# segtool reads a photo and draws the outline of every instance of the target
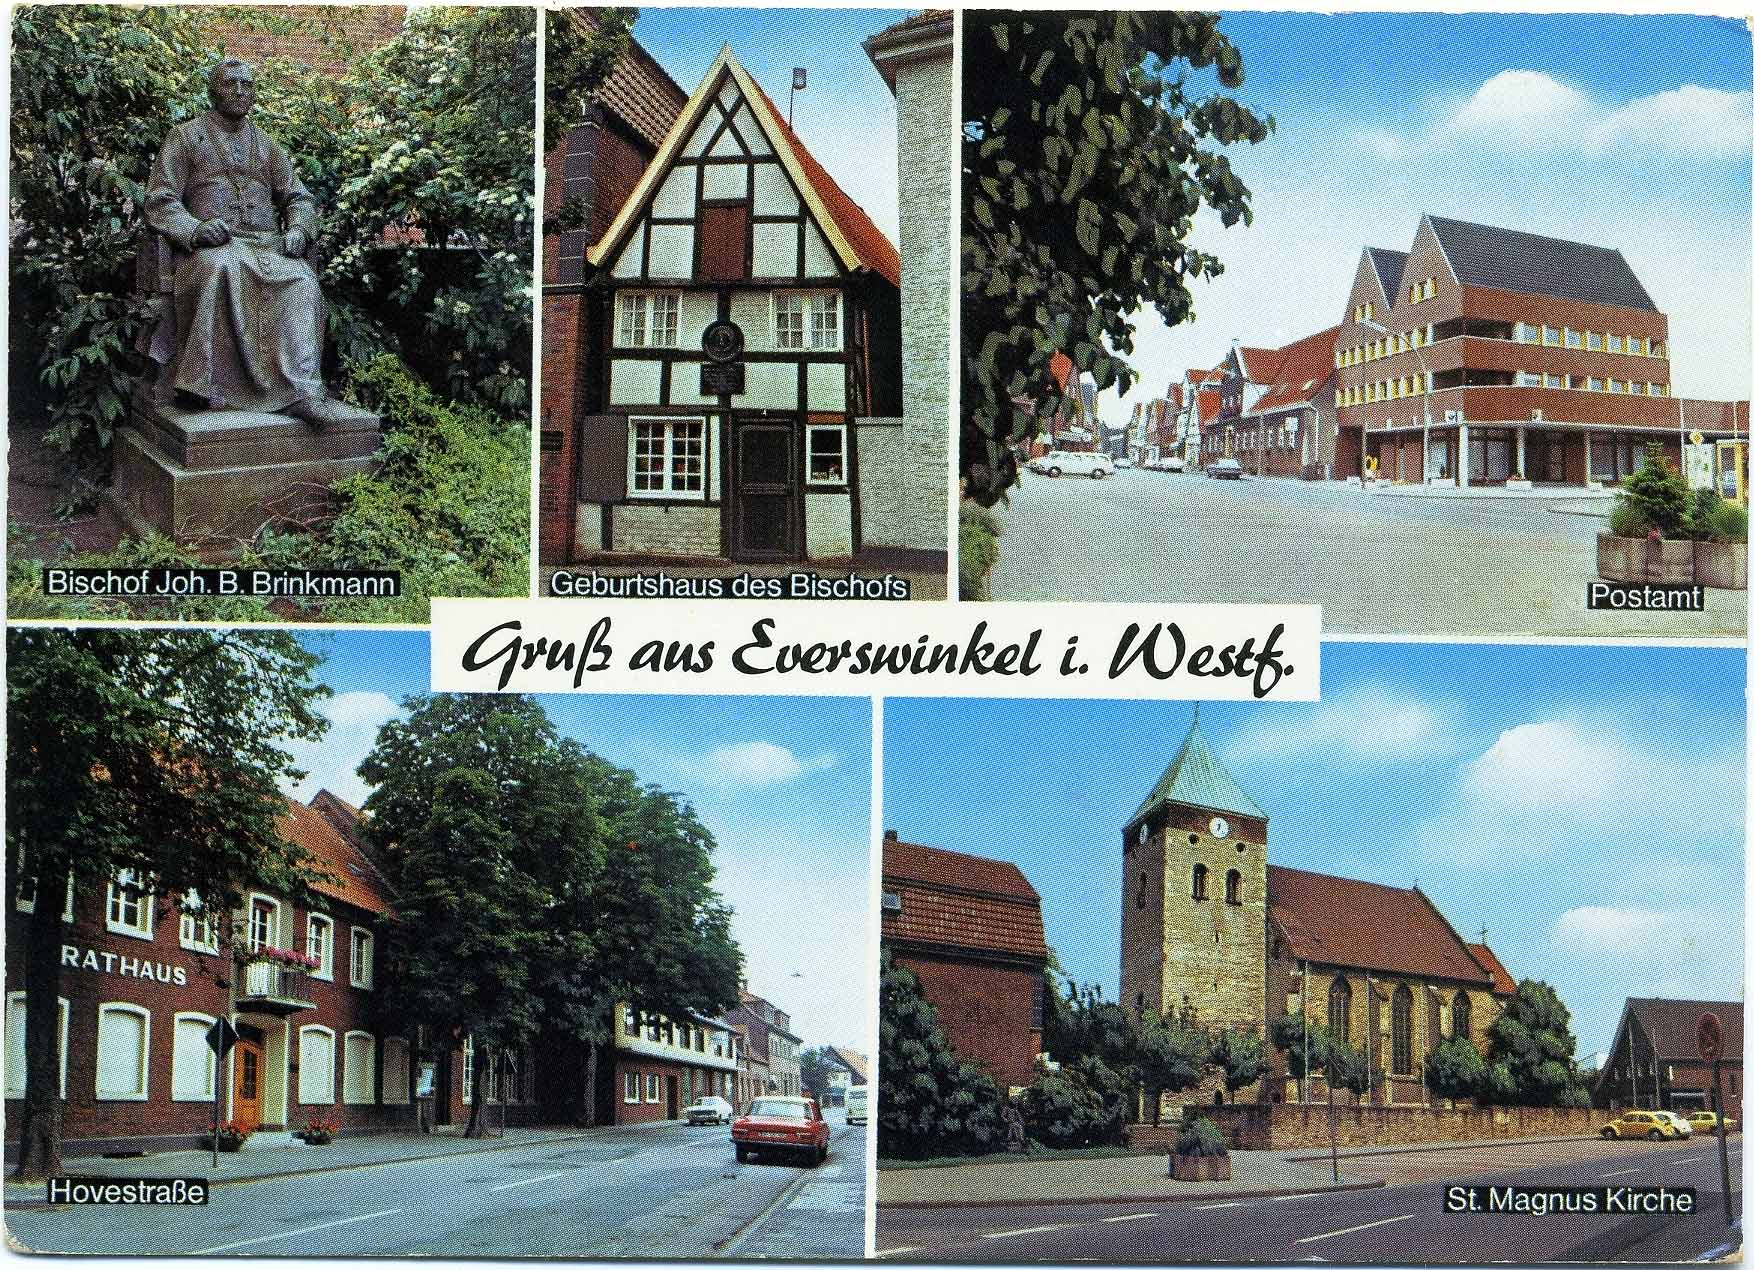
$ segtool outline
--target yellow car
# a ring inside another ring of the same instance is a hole
[[[1600,1136],[1610,1140],[1621,1138],[1647,1138],[1653,1141],[1680,1138],[1681,1131],[1660,1114],[1650,1111],[1631,1110],[1625,1112],[1602,1128]]]
[[[1719,1116],[1711,1111],[1697,1111],[1686,1117],[1697,1134],[1715,1134],[1718,1130]],[[1734,1133],[1737,1128],[1737,1123],[1733,1118],[1724,1117],[1722,1122],[1725,1133]]]

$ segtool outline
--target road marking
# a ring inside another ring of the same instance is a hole
[[[886,1249],[878,1250],[875,1255],[880,1258],[914,1252],[921,1250],[921,1246],[900,1246]]]
[[[519,1180],[495,1186],[489,1188],[490,1192],[498,1192],[555,1179],[560,1177],[574,1170],[564,1170],[541,1176]]]
[[[1324,1192],[1303,1192],[1293,1194],[1269,1197],[1275,1202],[1279,1202],[1319,1196],[1324,1194]]]
[[[1640,1172],[1642,1168],[1629,1168],[1597,1175],[1600,1177],[1605,1178]]]
[[[1669,1162],[1677,1164],[1696,1161],[1703,1157],[1680,1157]]]
[[[183,1255],[192,1256],[205,1256],[281,1239],[294,1237],[368,1220],[394,1215],[404,1210],[394,1209],[348,1218],[291,1231],[286,1231],[228,1244],[194,1251]]]
[[[985,1239],[999,1239],[1037,1233],[1052,1232],[1068,1228],[1063,1224],[1055,1224],[982,1234],[981,1237]]]
[[[1141,1213],[1110,1217],[1098,1219],[1103,1223],[1118,1223],[1153,1218],[1159,1215],[1154,1212]]]
[[[1302,1244],[1319,1241],[1411,1219],[1418,1214],[1409,1213],[1401,1216],[1381,1220],[1353,1227],[1299,1239],[1295,1243]]]
[[[1214,1203],[1195,1206],[1196,1210],[1206,1210],[1228,1208],[1244,1206],[1242,1201],[1233,1201],[1229,1202]]]

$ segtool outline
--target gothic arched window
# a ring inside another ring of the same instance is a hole
[[[1141,872],[1139,876],[1139,885],[1136,900],[1136,907],[1142,911],[1146,906],[1148,891],[1148,880],[1146,872]]]
[[[1232,869],[1226,874],[1225,897],[1227,904],[1236,905],[1241,905],[1241,876],[1238,870]]]
[[[1343,1042],[1350,1044],[1351,992],[1349,983],[1343,976],[1332,981],[1328,997],[1328,1025],[1331,1032]]]
[[[1396,1074],[1409,1074],[1412,1070],[1412,994],[1404,984],[1396,988],[1392,1000],[1392,1016],[1391,1027],[1393,1070]]]
[[[1471,1040],[1471,1001],[1465,991],[1457,991],[1452,1004],[1452,1037]]]
[[[1192,898],[1197,901],[1205,901],[1208,897],[1207,881],[1208,873],[1206,865],[1196,863],[1193,868],[1192,881]]]

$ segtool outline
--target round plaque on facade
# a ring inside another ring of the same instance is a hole
[[[744,336],[740,327],[734,322],[727,320],[716,320],[706,327],[702,337],[702,348],[707,357],[717,362],[729,362],[740,356],[744,348]]]

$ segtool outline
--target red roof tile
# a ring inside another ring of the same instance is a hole
[[[393,900],[387,884],[368,857],[317,809],[290,800],[279,825],[280,831],[288,840],[309,852],[329,878],[312,885],[315,891],[374,914],[388,913],[393,907]]]
[[[1422,892],[1270,865],[1267,870],[1269,914],[1286,936],[1295,957],[1322,964],[1492,985],[1493,979]]]
[[[1270,384],[1278,378],[1278,368],[1284,353],[1284,349],[1240,346],[1238,351],[1247,382],[1258,384]]]
[[[1493,980],[1493,992],[1499,994],[1513,994],[1517,987],[1517,981],[1485,943],[1470,943],[1466,946],[1479,964],[1488,971]]]
[[[594,96],[598,102],[615,113],[655,149],[660,145],[689,96],[637,42],[631,40],[626,54],[620,58]],[[576,20],[588,27],[594,27],[597,21],[588,10],[572,10]]]
[[[1337,325],[1274,351],[1278,359],[1273,384],[1249,413],[1259,414],[1275,409],[1307,402],[1333,372],[1333,359],[1339,329]]]
[[[900,911],[885,909],[882,918],[882,938],[955,950],[1045,959],[1048,954],[1038,895],[1015,864],[888,839],[884,845],[883,888],[900,896]]]

